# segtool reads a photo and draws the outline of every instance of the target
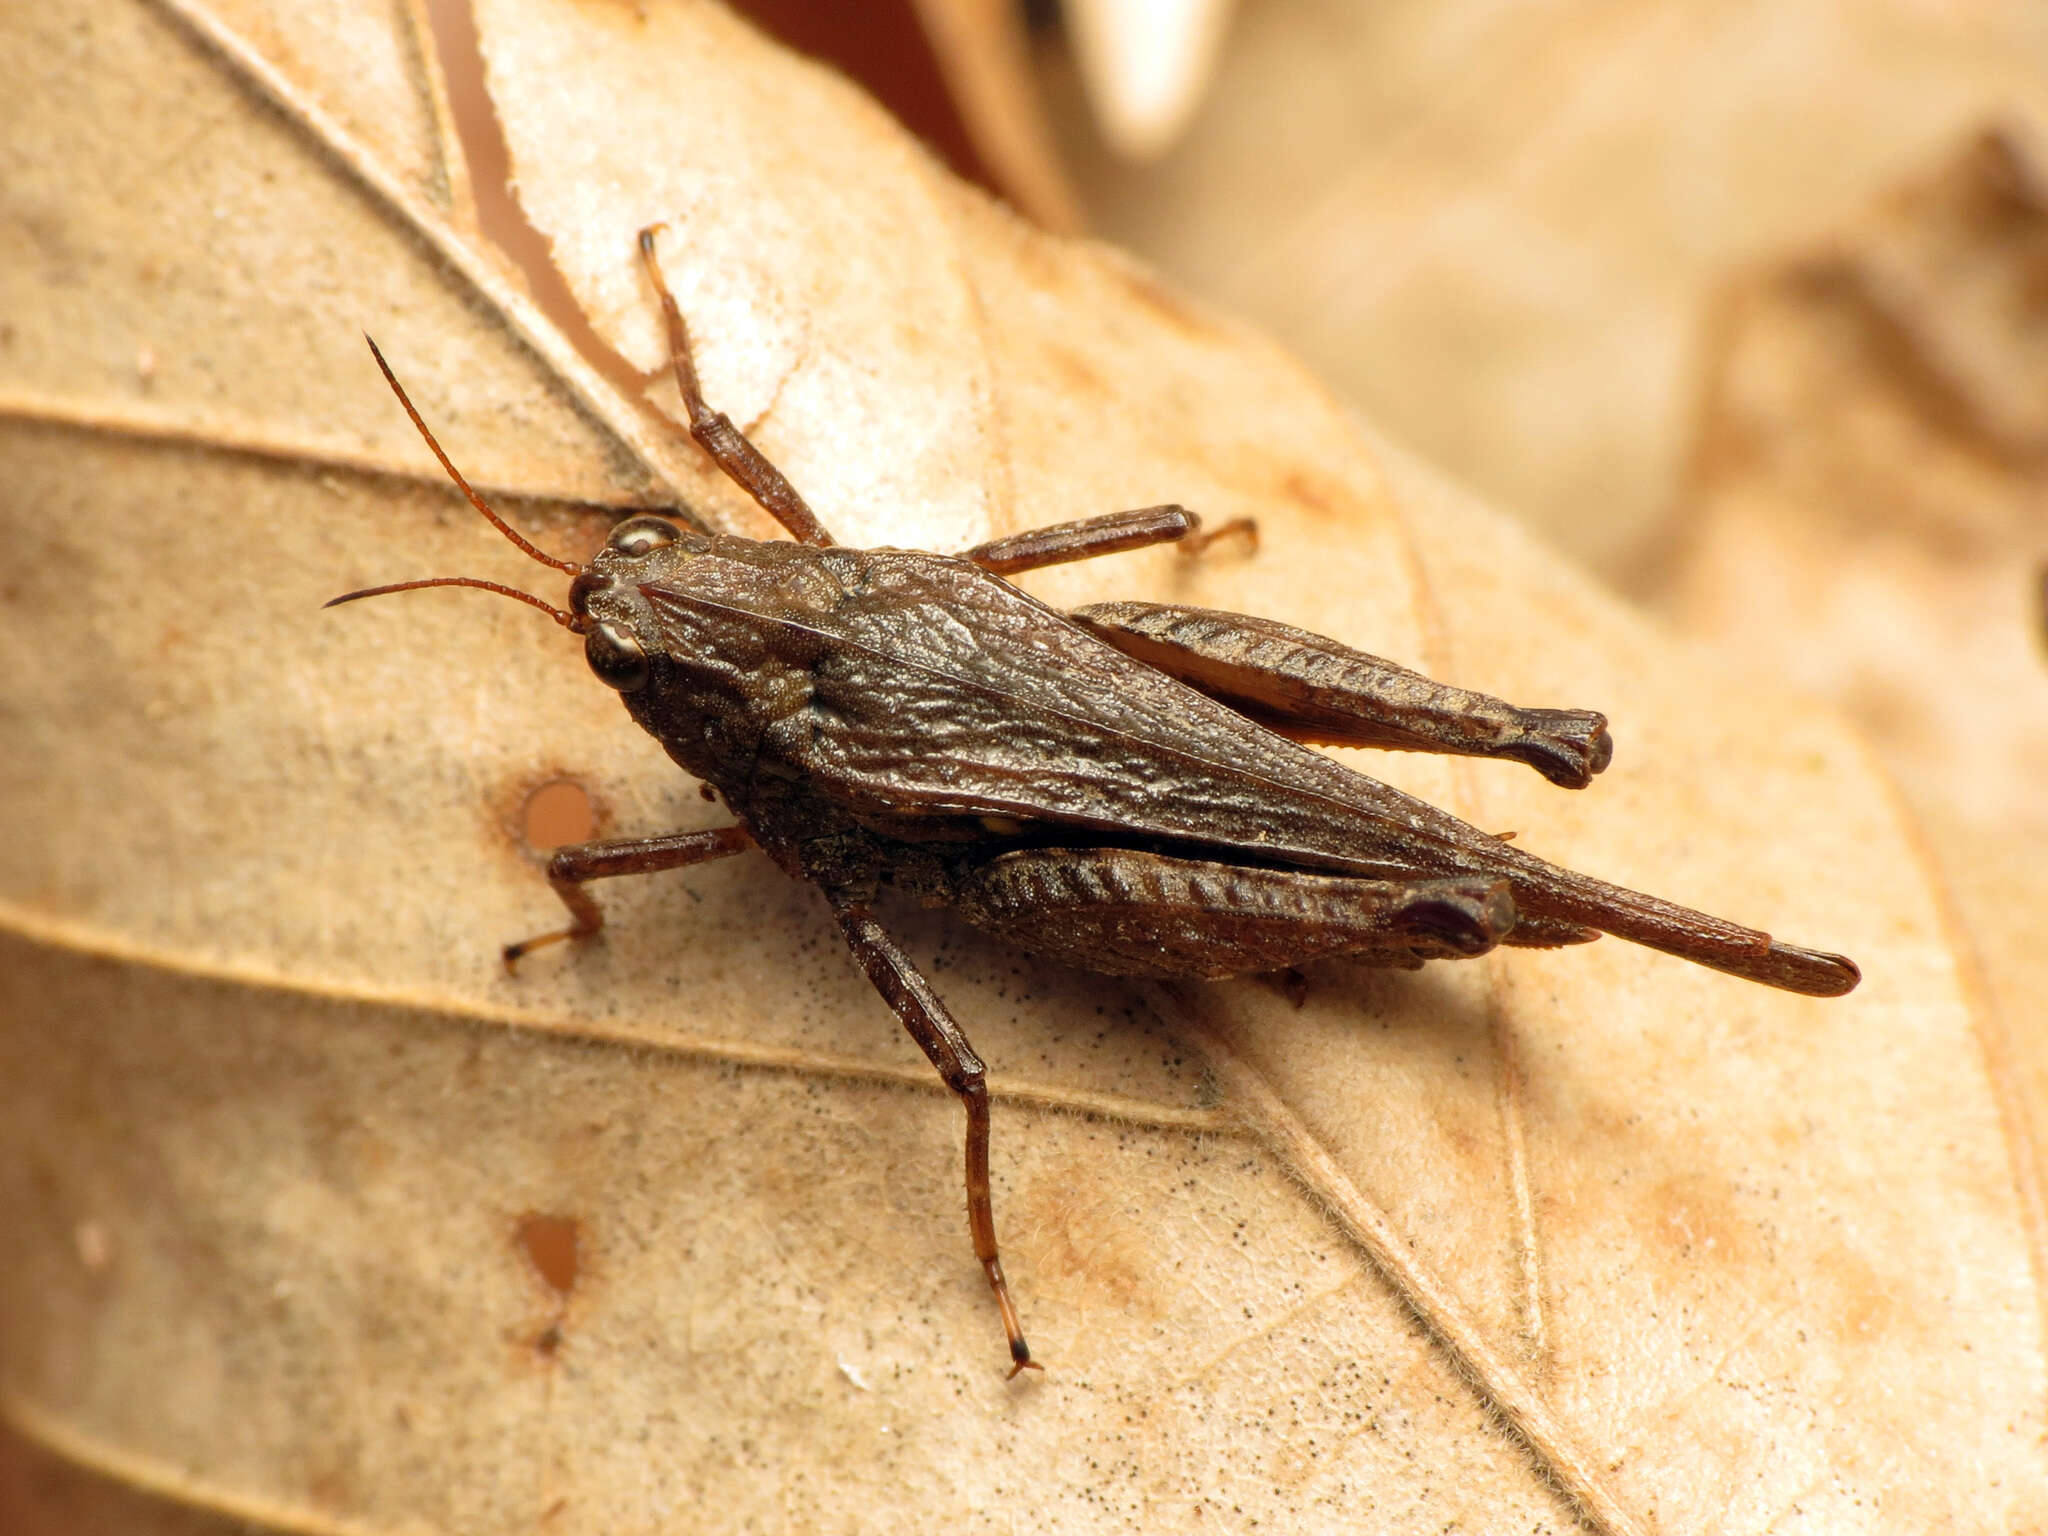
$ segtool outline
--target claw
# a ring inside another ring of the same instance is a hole
[[[1032,1359],[998,1259],[984,1260],[985,1272],[998,1304],[1007,1337],[1013,1364],[1006,1378],[1012,1380],[1025,1369],[1043,1371],[1042,1365]]]

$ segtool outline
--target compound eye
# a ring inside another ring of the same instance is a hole
[[[609,535],[608,544],[615,551],[633,557],[642,556],[675,542],[680,536],[680,531],[672,522],[650,515],[640,515],[628,519],[616,525]]]
[[[649,676],[649,666],[643,647],[627,626],[604,620],[595,625],[586,636],[586,659],[596,677],[608,686],[623,693],[636,691],[645,686]]]

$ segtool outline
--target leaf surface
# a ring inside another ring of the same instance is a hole
[[[1721,299],[1688,491],[1688,532],[1663,571],[1662,606],[1673,622],[1735,664],[1781,674],[1855,718],[1910,804],[1955,917],[1960,946],[1984,992],[1988,1044],[2029,1198],[2038,1201],[2044,1167],[2039,1127],[2048,1122],[2048,1058],[2034,1024],[2048,977],[2036,930],[2048,896],[2048,818],[2038,788],[2048,774],[2048,655],[2039,510],[2048,479],[2042,283],[2048,272],[2048,197],[2032,136],[2008,126],[1972,134],[1822,239],[1738,276]]]
[[[995,1070],[998,1227],[1046,1379],[1004,1384],[996,1326],[960,1220],[957,1109],[841,953],[819,902],[757,859],[605,888],[607,940],[502,974],[496,945],[559,921],[521,829],[530,791],[569,778],[619,832],[719,821],[534,613],[471,593],[430,592],[323,614],[336,591],[419,575],[474,573],[560,594],[454,499],[356,344],[372,328],[448,448],[545,548],[588,550],[612,506],[682,492],[710,518],[762,532],[758,514],[566,341],[474,234],[430,44],[408,18],[110,3],[4,14],[7,53],[44,63],[5,106],[0,374],[10,568],[0,608],[0,1080],[10,1084],[0,1382],[8,1422],[74,1476],[141,1493],[162,1528],[212,1515],[290,1530],[1166,1528],[1257,1520],[1286,1529],[2013,1529],[2042,1518],[2040,1316],[2009,1148],[1940,910],[1885,786],[1837,723],[1722,677],[1342,412],[1269,343],[1187,306],[1114,252],[1047,239],[947,179],[851,87],[764,44],[717,7],[484,0],[476,35],[524,206],[599,336],[654,379],[663,361],[632,235],[665,219],[664,262],[701,341],[704,383],[847,541],[949,547],[1090,512],[1167,500],[1262,522],[1258,555],[1145,553],[1041,574],[1029,585],[1059,604],[1144,595],[1264,613],[1520,701],[1606,709],[1623,754],[1592,790],[1563,795],[1516,766],[1346,756],[1548,856],[1863,959],[1865,986],[1833,1004],[1775,994],[1616,943],[1387,976],[1344,964],[1312,970],[1303,1007],[1256,982],[1155,992],[1055,970],[916,913],[890,913]]]

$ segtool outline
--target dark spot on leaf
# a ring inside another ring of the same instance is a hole
[[[560,1296],[566,1299],[577,1285],[580,1266],[580,1223],[576,1218],[535,1213],[521,1217],[514,1237],[543,1281]]]
[[[580,783],[568,778],[553,778],[535,787],[526,797],[522,812],[521,833],[528,846],[536,851],[589,841],[594,834],[596,823],[595,811],[589,794]]]

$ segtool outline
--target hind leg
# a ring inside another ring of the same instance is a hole
[[[1111,645],[1219,699],[1279,733],[1307,743],[1363,746],[1506,758],[1524,762],[1561,787],[1582,788],[1610,763],[1613,748],[1604,716],[1591,711],[1518,708],[1492,696],[1442,683],[1321,636],[1267,619],[1216,610],[1128,601],[1092,605],[1068,617]]]
[[[1517,914],[1506,882],[1468,878],[1381,881],[1184,859],[1135,850],[1049,848],[1012,850],[972,870],[961,882],[954,905],[964,919],[1029,950],[1098,972],[1137,976],[1214,978],[1282,969],[1315,959],[1347,954],[1394,964],[1482,954],[1513,933]]]

